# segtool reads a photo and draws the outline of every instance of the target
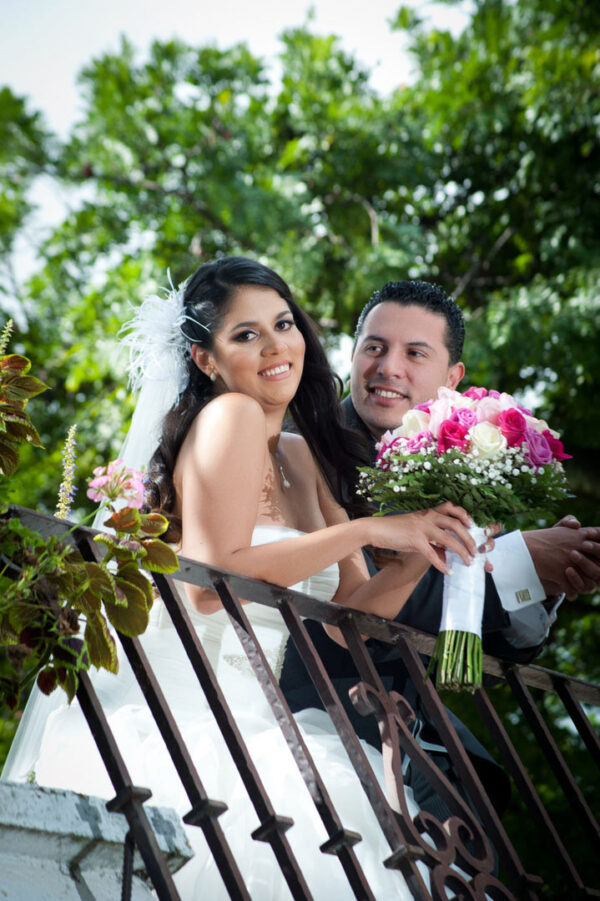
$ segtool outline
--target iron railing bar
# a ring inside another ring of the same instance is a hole
[[[340,619],[348,609],[341,611],[340,606],[331,602],[317,600],[302,593],[203,564],[179,555],[180,570],[170,575],[173,579],[204,587],[211,588],[216,578],[227,578],[232,589],[238,596],[269,606],[277,607],[284,596],[295,604],[301,616],[339,626]],[[394,646],[402,639],[408,640],[418,652],[431,656],[437,636],[360,611],[352,611],[362,634]],[[96,530],[17,506],[10,506],[8,516],[16,516],[26,525],[37,530],[44,536],[56,535],[64,537],[66,541],[73,541],[71,529],[90,538],[97,534]],[[567,678],[563,675],[533,664],[518,666],[522,680],[529,686],[548,692],[556,692],[554,677]],[[600,686],[574,677],[567,677],[573,695],[581,703],[600,706]],[[513,662],[483,654],[482,661],[483,672],[505,682],[506,665]]]
[[[556,690],[572,720],[580,736],[597,767],[600,768],[600,738],[594,730],[589,720],[579,702],[573,693],[570,684],[570,680],[562,678],[557,675],[554,680]]]
[[[220,580],[215,583],[215,587],[226,610],[259,684],[265,696],[328,834],[330,839],[320,849],[326,853],[328,848],[337,847],[335,853],[338,857],[356,897],[375,900],[352,846],[361,839],[361,835],[346,830],[343,825],[307,746],[301,731],[292,714],[260,644],[238,598],[230,590],[226,580]]]
[[[285,831],[293,825],[293,820],[276,814],[258,773],[203,647],[186,610],[169,577],[158,573],[154,573],[155,582],[190,661],[240,776],[261,823],[251,837],[270,844],[293,898],[311,901],[312,897],[295,856],[285,835]]]
[[[533,886],[539,882],[539,878],[527,873],[490,800],[451,722],[430,678],[426,676],[425,668],[419,656],[406,639],[400,638],[399,643],[403,659],[413,682],[417,689],[427,712],[435,723],[442,743],[448,752],[451,760],[489,835],[507,871],[510,880],[519,895],[534,901],[537,897]]]
[[[511,776],[514,781],[519,794],[529,811],[538,823],[550,848],[557,856],[559,864],[569,882],[580,892],[584,887],[584,883],[538,795],[533,783],[524,767],[516,750],[507,732],[484,689],[479,689],[473,696],[474,703]]]
[[[600,853],[600,829],[581,791],[575,781],[564,758],[560,752],[527,687],[522,681],[518,672],[509,666],[507,670],[507,680],[525,715],[567,799],[576,810],[580,824],[589,836],[590,840]]]
[[[103,760],[116,793],[116,798],[106,804],[109,810],[121,812],[126,818],[155,890],[160,901],[179,901],[180,898],[143,806],[143,800],[147,800],[152,794],[146,789],[136,788],[132,783],[125,763],[121,755],[87,672],[80,672],[77,697]]]
[[[228,808],[225,804],[209,798],[177,724],[154,673],[139,638],[127,636],[116,630],[134,674],[163,739],[192,807],[190,813],[183,817],[184,822],[201,827],[230,897],[239,901],[250,901],[250,897],[223,831],[216,818]],[[81,552],[93,560],[99,560],[97,545],[89,541],[79,545]]]

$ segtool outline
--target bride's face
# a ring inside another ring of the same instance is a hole
[[[287,406],[296,393],[302,374],[305,349],[304,339],[285,300],[273,289],[260,286],[244,286],[238,289],[216,334],[212,351],[208,355],[210,364],[218,376],[215,386],[249,395],[256,399],[265,410],[279,406]]]

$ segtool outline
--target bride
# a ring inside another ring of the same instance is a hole
[[[335,380],[308,318],[293,300],[289,288],[277,274],[257,262],[241,258],[225,258],[202,266],[169,300],[177,309],[168,367],[182,376],[149,468],[148,493],[150,505],[169,516],[171,538],[186,557],[393,619],[413,588],[400,568],[390,565],[370,579],[360,550],[364,545],[413,552],[445,573],[444,549],[451,548],[469,563],[475,550],[466,512],[449,504],[428,511],[388,517],[360,516],[351,520],[342,504],[342,485],[353,485],[360,460],[356,436],[342,427],[338,418]],[[277,813],[294,818],[287,836],[315,898],[353,898],[339,861],[318,851],[327,834],[217,595],[189,584],[181,588],[195,626]],[[269,901],[291,897],[269,846],[250,838],[259,823],[164,607],[158,600],[142,642],[210,797],[227,802],[228,811],[219,819],[253,898]],[[335,730],[325,711],[305,711],[299,716],[304,736],[345,826],[362,834],[356,852],[376,898],[411,898],[402,874],[381,866],[390,851]],[[95,687],[135,784],[151,787],[152,802],[187,811],[189,804],[126,660],[122,658],[118,676],[102,671],[93,676]],[[109,797],[114,793],[77,702],[53,713],[46,724],[34,775],[40,784]],[[196,856],[174,877],[184,899],[227,897],[200,828],[186,827]],[[277,609],[249,603],[247,613],[275,673],[288,636]],[[132,340],[142,356],[166,336],[145,334],[140,318]],[[367,744],[363,748],[383,786],[381,755]],[[299,435],[281,431],[285,415],[292,415]],[[148,419],[137,430],[154,441]],[[164,399],[150,413],[164,413]]]

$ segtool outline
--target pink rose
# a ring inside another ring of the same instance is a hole
[[[430,447],[434,440],[432,433],[430,431],[426,430],[414,436],[407,441],[405,447],[409,453],[417,453]]]
[[[500,395],[495,391],[496,397],[492,396],[492,391],[490,391],[487,397],[482,398],[477,404],[476,410],[477,416],[479,422],[488,422],[494,425],[498,424],[499,415],[502,411],[500,400]]]
[[[534,429],[526,428],[524,435],[528,453],[527,454],[529,461],[533,466],[540,467],[549,464],[553,458],[552,450],[545,436]]]
[[[508,446],[514,446],[519,445],[524,441],[527,424],[525,417],[516,407],[500,412],[498,419],[498,425],[506,439]]]
[[[501,395],[498,391],[494,389],[490,389],[488,393],[488,396],[496,399],[499,399]]]
[[[486,388],[472,386],[463,392],[463,396],[475,400],[480,400],[485,397],[489,394]]]
[[[477,416],[474,410],[464,407],[454,410],[450,418],[451,421],[458,422],[468,430],[477,423]]]
[[[440,454],[444,453],[451,448],[455,447],[461,450],[465,449],[468,442],[467,435],[467,428],[459,422],[451,420],[444,420],[440,425],[438,433],[437,448]]]
[[[546,440],[550,448],[552,455],[555,460],[562,461],[566,459],[572,459],[572,455],[566,454],[564,451],[564,447],[563,442],[556,438],[554,436],[549,430],[545,430],[542,435]]]

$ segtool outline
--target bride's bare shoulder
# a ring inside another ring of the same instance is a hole
[[[253,398],[245,394],[234,392],[227,392],[214,398],[199,411],[192,423],[190,430],[191,434],[208,431],[212,432],[217,428],[220,434],[229,433],[235,433],[241,430],[245,432],[254,427],[261,430],[260,435],[264,429],[265,419],[264,412],[259,403]]]

